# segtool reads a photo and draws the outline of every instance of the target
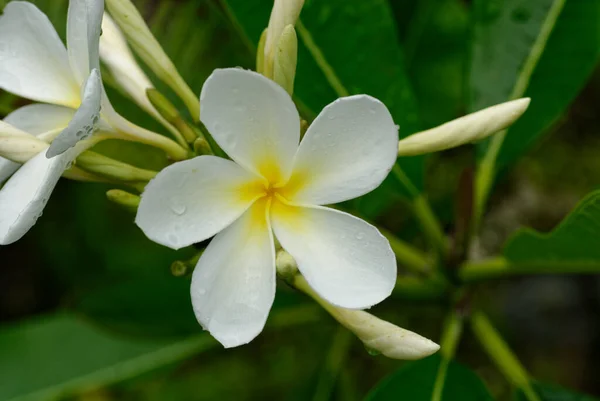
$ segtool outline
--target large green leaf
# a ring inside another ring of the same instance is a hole
[[[297,27],[299,39],[298,64],[295,88],[295,97],[302,111],[309,117],[315,117],[324,106],[341,96],[364,93],[377,97],[386,104],[400,127],[400,136],[406,136],[418,130],[417,108],[404,67],[402,51],[397,39],[396,28],[388,2],[384,0],[334,0],[328,1],[306,0],[301,16],[302,23]],[[262,31],[266,28],[273,2],[269,0],[223,0],[224,5],[246,39],[253,54]],[[418,157],[400,159],[399,163],[418,192],[423,189],[423,159]],[[391,184],[381,189],[382,193],[390,190]],[[416,196],[408,190],[403,188],[406,195]]]
[[[600,0],[506,0],[502,2],[479,0],[474,5],[475,22],[472,53],[470,110],[476,110],[514,98],[525,96],[532,97],[532,102],[528,111],[518,122],[509,129],[503,141],[501,137],[493,138],[494,146],[489,147],[490,141],[480,143],[480,152],[487,152],[486,157],[496,160],[500,168],[515,160],[560,116],[582,88],[595,66],[600,55],[600,36],[597,31],[600,18]]]
[[[0,329],[0,375],[2,382],[0,389],[0,399],[7,401],[29,401],[53,399],[82,390],[105,385],[126,379],[178,361],[218,344],[207,335],[201,335],[182,340],[134,340],[110,335],[70,315],[55,315]]]
[[[531,229],[523,229],[516,233],[508,242],[504,250],[505,259],[516,265],[531,264],[546,268],[550,265],[567,265],[584,267],[588,265],[590,269],[600,271],[600,248],[599,244],[600,232],[600,191],[594,191],[581,201],[579,205],[551,232],[546,234],[539,233]]]
[[[555,385],[536,383],[534,387],[540,398],[540,401],[598,401],[598,399],[590,396],[579,394],[566,389],[564,389]],[[522,393],[518,393],[516,399],[518,401],[527,401],[527,399]]]
[[[435,380],[440,361],[440,356],[436,354],[423,360],[410,363],[405,366],[385,379],[368,394],[365,401],[395,401],[399,400],[422,401],[431,401]],[[466,367],[452,360],[449,365],[441,401],[489,401],[493,400],[486,387],[476,374]]]

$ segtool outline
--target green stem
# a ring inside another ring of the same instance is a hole
[[[480,310],[471,315],[471,326],[474,333],[485,350],[505,377],[514,385],[522,391],[528,401],[541,401],[539,397],[533,389],[531,385],[529,377],[525,369],[501,336],[492,325],[488,318]]]
[[[440,255],[445,256],[448,252],[449,248],[446,237],[439,222],[439,221],[433,212],[427,200],[420,194],[418,197],[412,200],[412,208],[424,233]]]
[[[575,262],[565,263],[557,261],[545,261],[521,263],[512,263],[501,257],[482,261],[468,262],[462,265],[459,271],[459,277],[463,282],[468,283],[493,279],[517,275],[534,274],[594,274],[600,272],[600,263],[596,262]]]
[[[434,385],[431,401],[441,401],[449,365],[454,356],[463,331],[463,326],[464,320],[462,315],[457,310],[453,310],[447,317],[444,327],[441,340],[441,347],[440,352],[441,360],[438,369]]]
[[[399,165],[395,164],[392,169],[392,174],[408,193],[413,211],[424,233],[434,248],[442,255],[446,255],[449,249],[446,238],[438,219],[433,212],[428,202],[414,185]]]
[[[342,326],[337,328],[331,345],[319,378],[314,396],[312,401],[326,401],[330,400],[338,378],[341,369],[344,365],[351,343],[351,333]]]

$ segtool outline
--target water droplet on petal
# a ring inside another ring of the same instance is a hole
[[[171,205],[170,203],[170,208],[173,213],[179,216],[180,216],[186,213],[187,209],[187,207],[182,203],[177,200],[172,200]]]
[[[361,240],[363,239],[365,235],[363,234],[365,233],[359,232],[356,235],[356,239]]]

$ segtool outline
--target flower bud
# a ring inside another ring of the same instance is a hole
[[[111,15],[124,34],[132,48],[155,74],[160,79],[172,88],[175,93],[180,97],[185,104],[193,118],[198,118],[199,114],[199,101],[197,97],[179,74],[176,68],[153,35],[138,11],[130,0],[106,0],[106,5]]]
[[[370,352],[379,353],[392,359],[413,360],[424,358],[438,351],[440,347],[434,342],[415,333],[392,324],[364,311],[347,309],[332,305],[319,296],[308,284],[300,274],[296,274],[293,280],[288,280],[296,288],[310,296],[334,317],[338,322],[356,335]],[[280,264],[285,264],[279,260],[288,252],[283,251],[277,254],[277,272],[281,274]]]
[[[137,209],[141,200],[140,196],[132,194],[128,192],[122,190],[116,189],[108,190],[106,194],[108,200],[121,206],[127,210],[133,212],[137,211]]]
[[[358,310],[351,310],[332,306],[328,311],[338,322],[351,331],[362,341],[367,349],[377,352],[392,359],[413,360],[420,359],[431,355],[439,350],[439,345],[428,339],[408,330],[403,329],[364,311]]]
[[[0,156],[18,163],[25,163],[39,153],[47,149],[49,145],[34,136],[24,132],[0,120]]]
[[[296,72],[297,60],[297,38],[295,29],[293,25],[287,25],[284,29],[277,46],[273,66],[273,80],[281,86],[291,95],[293,94],[294,82]]]
[[[301,10],[304,4],[304,0],[275,0],[272,10],[267,30],[264,46],[264,68],[263,74],[269,78],[273,78],[274,68],[274,62],[278,45],[285,28],[289,25],[295,25]]]
[[[108,178],[120,181],[130,182],[143,181],[149,181],[156,176],[156,172],[135,167],[123,162],[115,160],[95,152],[88,151],[83,153],[78,157],[76,162],[79,167],[89,172]]]
[[[526,110],[530,102],[529,97],[520,99],[496,105],[448,122],[440,126],[410,136],[399,141],[399,156],[411,156],[444,150],[477,141],[507,128],[515,122]]]
[[[146,90],[154,87],[150,80],[138,64],[128,46],[125,38],[123,34],[112,18],[105,12],[102,23],[102,34],[100,40],[100,57],[109,70],[112,76],[118,85],[145,111],[153,117],[169,130],[173,132],[174,128],[165,121],[153,106],[146,96]]]

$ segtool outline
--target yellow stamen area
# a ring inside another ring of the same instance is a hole
[[[300,229],[302,208],[294,205],[290,199],[302,186],[306,182],[305,175],[295,173],[287,182],[283,182],[281,173],[278,167],[275,163],[265,163],[260,166],[261,175],[265,179],[260,179],[244,184],[239,190],[242,202],[255,202],[250,210],[252,221],[253,229],[258,229],[262,227],[266,224],[266,217],[270,215],[277,215],[277,219],[284,222],[295,229]]]

